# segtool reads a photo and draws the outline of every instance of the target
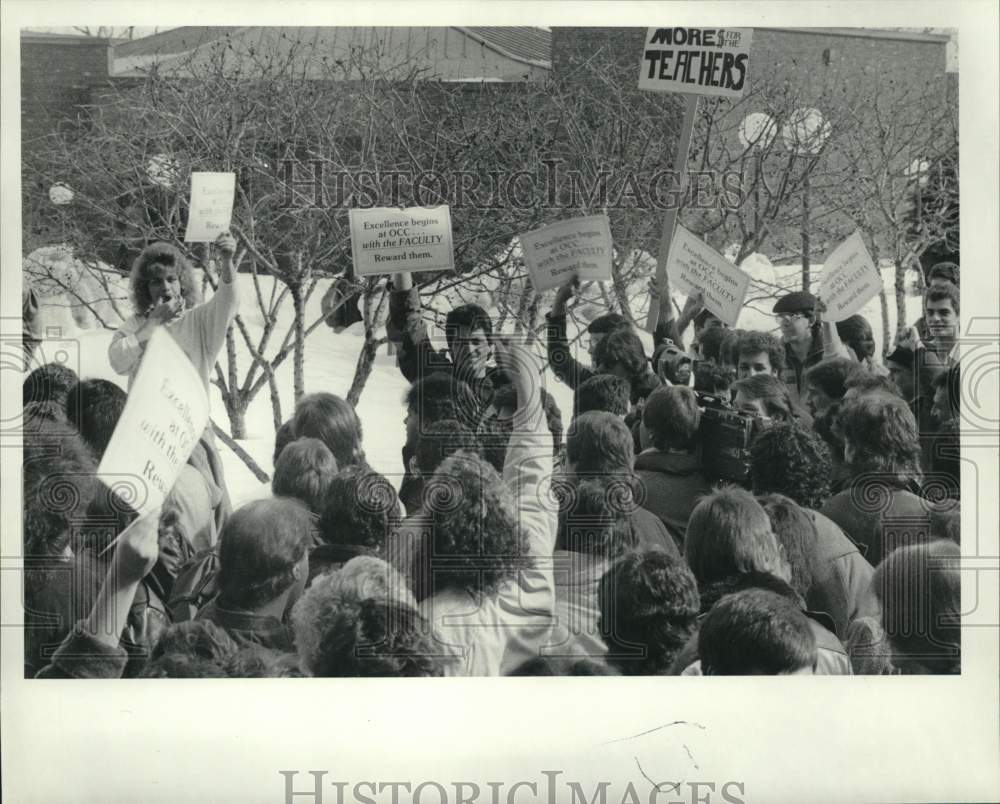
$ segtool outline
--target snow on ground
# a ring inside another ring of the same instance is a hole
[[[405,436],[403,399],[408,385],[395,366],[395,358],[381,348],[357,408],[364,432],[364,447],[370,464],[398,486],[403,470],[400,452]],[[106,329],[80,329],[69,304],[57,297],[42,299],[41,316],[47,335],[37,354],[37,363],[63,359],[82,376],[109,379],[125,386],[125,378],[115,375],[108,362],[107,351],[113,332]],[[338,334],[322,324],[306,340],[304,363],[306,392],[325,391],[347,396],[364,337],[360,323]],[[247,438],[239,443],[269,475],[271,471],[274,430],[270,398],[266,385],[249,406],[246,416]],[[231,496],[235,505],[269,494],[268,486],[259,482],[236,454],[220,443]],[[263,327],[250,276],[241,273],[238,279],[241,290],[241,314],[250,333],[257,338]],[[288,357],[276,372],[283,418],[291,417],[293,405],[292,357]],[[774,331],[776,325],[768,312],[773,302],[763,302],[743,312],[737,326]],[[572,392],[546,371],[545,385],[563,412],[564,426],[568,425],[572,406]],[[285,304],[268,351],[272,355],[293,322],[290,301]],[[210,388],[213,420],[229,431],[229,421],[218,390],[214,385]],[[877,297],[861,311],[874,328],[876,343],[881,343],[881,314]],[[320,302],[329,282],[321,282],[307,305],[306,322],[312,322],[320,316]],[[748,271],[766,281],[773,281],[774,269],[759,259],[743,264]],[[252,360],[238,335],[237,364],[241,381]],[[919,317],[920,298],[908,298],[908,322]],[[587,364],[586,335],[576,343],[577,357]],[[459,299],[452,297],[435,300],[435,307],[445,310]],[[890,300],[890,331],[895,332],[894,302]],[[262,281],[265,298],[270,291],[269,278]],[[891,287],[891,269],[883,274],[887,287]],[[571,323],[569,335],[572,340],[579,330]],[[648,349],[652,340],[642,333]],[[821,266],[815,266],[817,276],[821,275]],[[645,320],[644,308],[638,319]]]

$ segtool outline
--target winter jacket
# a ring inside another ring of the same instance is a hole
[[[815,538],[809,542],[806,553],[813,581],[805,600],[809,610],[827,613],[834,622],[835,632],[842,640],[846,638],[848,627],[853,620],[876,613],[877,605],[871,592],[871,581],[874,570],[855,545],[835,523],[819,512],[805,509],[815,526]]]
[[[55,650],[49,663],[36,673],[36,678],[47,678],[68,679],[75,678],[98,679],[112,679],[121,677],[126,666],[128,655],[127,651],[119,645],[113,647],[91,635],[85,628],[85,621],[81,620],[74,626]]]
[[[681,554],[676,543],[661,520],[649,511],[643,508],[637,508],[628,513],[634,538],[634,544],[629,546],[634,550],[642,552],[653,550],[661,550],[676,558],[680,558]],[[572,547],[567,541],[565,527],[565,517],[560,515],[556,548],[560,550],[567,550]]]
[[[865,559],[873,566],[877,566],[886,555],[897,547],[926,540],[930,531],[930,512],[933,506],[912,491],[916,486],[905,487],[895,480],[862,475],[858,477],[845,489],[829,499],[820,512],[835,523],[858,547]]]
[[[658,517],[663,523],[681,551],[683,550],[688,520],[700,496],[711,492],[711,486],[702,474],[700,462],[697,455],[684,452],[665,452],[654,448],[644,451],[636,457],[635,472],[646,490],[642,504],[645,509]]]
[[[294,652],[294,636],[291,628],[276,617],[258,614],[254,612],[223,608],[216,599],[205,606],[198,614],[196,619],[209,621],[226,631],[239,646],[259,646],[281,652]]]

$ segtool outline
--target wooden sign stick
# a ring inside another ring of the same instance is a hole
[[[684,100],[685,106],[675,166],[679,169],[678,182],[678,207],[686,192],[687,182],[687,163],[691,140],[699,99],[698,95],[686,95]],[[669,281],[666,270],[666,266],[679,210],[675,208],[665,211],[663,229],[657,259],[656,280],[660,293],[661,303],[670,303],[670,294]],[[651,299],[647,316],[646,329],[651,333],[655,331],[659,318],[660,304],[653,304]]]

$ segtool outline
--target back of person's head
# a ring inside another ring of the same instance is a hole
[[[780,494],[770,494],[758,498],[768,517],[790,571],[790,584],[800,597],[805,598],[813,584],[814,578],[809,557],[814,551],[817,536],[815,526],[810,516],[792,500]]]
[[[466,450],[479,454],[480,447],[475,435],[471,429],[456,419],[445,419],[429,425],[422,432],[416,446],[414,455],[417,469],[424,476],[430,476],[435,472],[444,460],[459,451]]]
[[[25,443],[37,437],[43,437],[47,427],[51,423],[68,424],[65,407],[54,401],[46,401],[44,402],[31,402],[24,406],[21,419],[23,438]]]
[[[619,367],[630,379],[639,377],[649,372],[648,358],[641,340],[631,328],[619,327],[604,336],[594,350],[594,360],[596,369],[603,373],[611,373],[614,368]]]
[[[276,466],[281,453],[286,446],[295,440],[294,423],[294,417],[282,423],[275,433],[275,443],[272,461],[272,466]]]
[[[102,458],[127,401],[127,393],[117,385],[109,381],[100,379],[88,379],[79,382],[69,390],[66,399],[66,412],[67,420],[76,427],[84,440],[98,459]]]
[[[25,556],[58,556],[63,554],[71,543],[73,524],[81,521],[85,511],[97,492],[96,465],[91,452],[73,427],[65,422],[45,421],[40,423],[32,438],[24,440],[22,457],[23,471],[23,533]]]
[[[892,663],[906,672],[925,673],[959,673],[961,664],[961,617],[960,548],[953,541],[935,541],[894,550],[877,566],[872,585],[881,607],[883,626],[893,652]]]
[[[330,393],[320,392],[303,396],[297,404],[293,423],[293,427],[296,438],[316,438],[324,442],[335,458],[339,467],[364,463],[365,458],[362,446],[362,430],[361,423],[354,408],[342,398]]]
[[[620,675],[617,670],[604,662],[589,658],[560,657],[536,655],[526,660],[505,675],[512,677],[544,677],[567,676],[615,676]]]
[[[883,393],[864,394],[848,401],[840,409],[839,423],[844,439],[847,459],[855,474],[868,473],[891,474],[903,482],[921,477],[919,430],[912,412],[906,402],[896,396]]]
[[[483,308],[474,304],[466,304],[454,308],[446,315],[446,341],[453,354],[460,339],[464,338],[476,330],[482,330],[487,337],[491,336],[493,332],[492,320]]]
[[[302,677],[296,657],[287,653],[270,649],[258,644],[244,644],[234,653],[225,664],[225,669],[229,678],[275,678]]]
[[[433,639],[428,624],[417,610],[415,602],[402,576],[386,563],[372,557],[359,557],[348,562],[341,568],[318,577],[297,602],[292,613],[296,647],[302,669],[310,675],[321,677],[378,676],[440,676],[449,657]]]
[[[68,393],[79,381],[78,376],[74,370],[60,363],[47,363],[33,370],[23,382],[22,391],[22,404],[26,405],[32,402],[53,402],[61,407],[65,408]]]
[[[613,558],[634,547],[636,540],[630,517],[638,505],[631,485],[601,478],[591,478],[574,485],[561,506],[563,515],[560,522],[562,546],[569,551],[608,558]]]
[[[719,348],[719,358],[718,362],[722,365],[731,367],[735,369],[738,365],[739,361],[739,346],[745,331],[741,329],[726,329],[723,333]]]
[[[948,282],[960,287],[960,267],[956,263],[948,261],[942,261],[931,267],[927,275],[927,282],[929,284],[935,281]]]
[[[302,438],[289,443],[281,452],[275,465],[272,483],[272,491],[275,496],[288,497],[300,500],[314,515],[319,516],[324,510],[331,485],[339,470],[336,459],[323,442],[314,438]]]
[[[355,466],[346,468],[334,477],[328,491],[319,524],[319,536],[326,543],[336,545],[360,545],[377,552],[382,552],[389,533],[401,520],[402,514],[397,493],[386,477],[366,466]]]
[[[627,552],[605,572],[599,584],[600,630],[608,647],[607,662],[625,675],[665,675],[679,652],[694,632],[700,607],[700,599],[696,580],[683,561],[662,551]]]
[[[634,441],[631,433],[621,418],[608,412],[593,411],[575,417],[567,434],[566,447],[566,460],[576,474],[613,474],[631,471],[634,461]]]
[[[224,525],[219,539],[219,602],[227,608],[253,610],[275,600],[299,581],[304,583],[308,568],[298,569],[313,539],[314,521],[312,514],[299,502],[286,498],[273,498],[250,502],[233,512]]]
[[[730,388],[734,395],[741,393],[748,399],[760,402],[766,416],[780,422],[786,422],[795,421],[803,417],[803,413],[798,404],[792,397],[786,384],[776,376],[767,374],[757,374],[735,381]]]
[[[587,332],[591,335],[606,335],[615,330],[623,327],[628,328],[631,326],[628,320],[622,315],[618,313],[608,313],[597,317],[592,320],[587,327]]]
[[[694,508],[688,523],[685,541],[685,557],[701,588],[728,577],[753,572],[770,573],[787,580],[789,572],[767,514],[750,492],[730,485],[702,498]]]
[[[165,656],[185,656],[212,662],[221,666],[238,650],[238,646],[226,631],[211,621],[195,619],[170,625],[160,635],[150,653],[150,662],[154,662]]]
[[[842,399],[847,390],[846,381],[857,369],[858,364],[849,358],[839,357],[825,359],[808,369],[805,374],[806,383],[814,386],[820,390],[827,396],[834,400]]]
[[[693,325],[695,329],[696,333],[711,331],[715,329],[721,330],[726,328],[726,324],[714,314],[705,308],[698,313],[693,320]]]
[[[814,509],[821,508],[831,493],[832,458],[828,445],[816,431],[796,423],[780,423],[759,432],[751,447],[751,478],[755,494],[775,493],[785,495],[800,505]]]
[[[642,412],[642,423],[649,435],[653,446],[662,451],[670,449],[691,450],[695,445],[700,423],[700,412],[695,394],[691,389],[681,386],[658,387],[647,399]]]
[[[453,375],[442,372],[434,372],[415,381],[407,391],[405,401],[409,414],[415,416],[421,430],[436,422],[446,419],[455,419],[468,426],[473,426],[478,416],[479,404],[473,391],[466,382],[456,379]]]
[[[784,371],[786,355],[784,346],[779,337],[763,331],[741,331],[736,340],[735,353],[737,363],[741,375],[748,375],[756,371],[747,364],[747,359],[759,354],[766,354],[772,374]]]
[[[946,284],[935,285],[927,289],[924,299],[924,304],[946,301],[950,302],[952,309],[956,315],[960,314],[960,294],[959,289],[955,284],[948,283]]]
[[[514,578],[528,561],[526,535],[520,524],[514,501],[497,471],[486,461],[470,453],[459,452],[445,460],[425,486],[424,509],[432,519],[432,554],[446,559],[447,569],[434,574],[435,593],[450,588],[466,591],[474,596],[491,595],[505,582]]]
[[[623,417],[628,414],[630,407],[631,386],[627,380],[610,374],[597,374],[586,380],[577,387],[576,395],[577,415],[591,411],[604,411]]]
[[[858,366],[846,376],[844,383],[845,391],[843,398],[845,402],[865,395],[885,395],[900,396],[900,391],[891,376],[875,373],[863,367]]]
[[[706,675],[776,675],[813,672],[817,662],[817,647],[814,633],[804,612],[792,601],[773,592],[761,589],[750,589],[725,596],[713,606],[701,624],[698,636],[698,648],[702,671]]]
[[[485,456],[498,471],[502,471],[509,439],[513,431],[513,415],[517,410],[519,402],[516,389],[512,384],[504,384],[496,388],[490,406],[496,415],[486,415],[478,424],[478,433]],[[553,396],[542,387],[541,392],[543,410],[552,440],[553,448],[553,455],[558,455],[563,445],[563,426],[561,412]]]
[[[736,376],[733,370],[712,362],[700,361],[695,365],[694,378],[694,389],[701,393],[728,397],[732,384],[735,380]]]
[[[701,335],[698,342],[701,355],[704,360],[711,360],[718,364],[722,364],[721,353],[721,349],[723,341],[731,330],[721,328],[706,329]]]
[[[843,343],[853,350],[858,360],[863,360],[874,357],[876,347],[872,327],[862,315],[855,314],[835,324],[837,332]]]

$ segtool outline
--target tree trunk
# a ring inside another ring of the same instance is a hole
[[[810,226],[810,195],[809,172],[804,177],[801,233],[802,249],[802,291],[810,292],[811,279],[810,270],[810,257],[811,247],[809,230]]]
[[[887,296],[884,285],[879,292],[880,300],[882,323],[882,351],[883,355],[888,354],[892,343],[889,324],[889,308]]]
[[[897,328],[908,326],[909,322],[906,319],[905,288],[906,266],[897,258],[895,261],[895,295],[897,319]]]
[[[223,401],[226,409],[230,424],[230,432],[233,439],[246,439],[246,429],[245,418],[247,403],[242,397],[238,390],[223,393]]]
[[[261,483],[270,483],[270,477],[260,467],[256,462],[235,440],[213,421],[211,425],[217,437],[236,454]]]
[[[345,400],[356,408],[372,370],[378,347],[387,341],[386,337],[375,339],[373,330],[366,329],[364,345],[359,355],[353,380]]]
[[[301,284],[295,283],[290,286],[293,304],[294,318],[293,325],[294,329],[293,374],[294,402],[298,402],[304,394],[304,352],[305,330],[305,313]]]
[[[636,323],[632,313],[631,306],[628,299],[627,290],[621,278],[620,267],[612,271],[612,286],[615,298],[620,309],[627,320],[634,324]]]

